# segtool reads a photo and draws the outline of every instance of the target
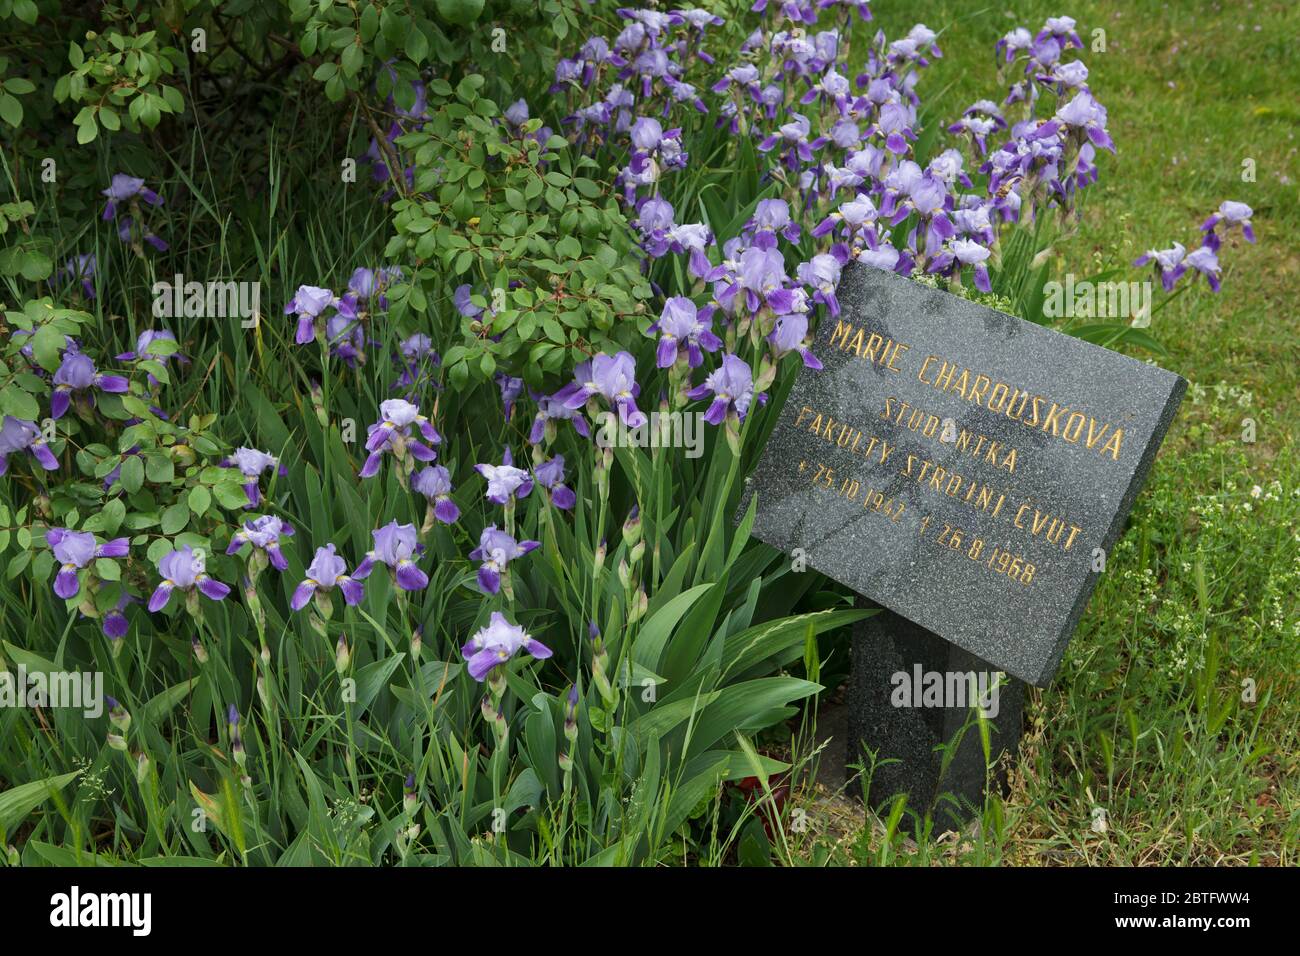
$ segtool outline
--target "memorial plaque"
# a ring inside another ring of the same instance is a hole
[[[800,551],[809,566],[1005,671],[1041,687],[1051,679],[1185,390],[1186,380],[1168,371],[880,270],[857,264],[847,266],[838,292],[842,314],[822,320],[813,348],[824,370],[801,369],[745,493],[759,497],[753,535],[786,552]]]

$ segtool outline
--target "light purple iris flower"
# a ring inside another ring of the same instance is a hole
[[[564,484],[564,471],[565,463],[563,455],[557,454],[552,458],[535,467],[534,471],[538,484],[549,491],[551,503],[558,509],[571,510],[576,503],[576,494]]]
[[[472,289],[469,284],[463,284],[455,289],[453,293],[453,305],[462,316],[468,318],[476,318],[483,314],[484,309],[471,301]]]
[[[813,231],[813,236],[819,238],[832,232],[838,224],[843,223],[850,232],[861,228],[868,223],[873,223],[878,216],[878,212],[869,195],[859,192],[854,198],[842,203],[838,210],[831,212]]]
[[[75,394],[86,392],[93,388],[106,393],[126,393],[130,387],[127,379],[119,375],[110,375],[98,372],[92,360],[85,353],[68,351],[64,355],[60,368],[54,373],[53,380],[55,387],[51,400],[51,416],[57,420],[66,413]],[[93,394],[89,399],[93,406]]]
[[[9,456],[20,451],[28,451],[45,470],[57,470],[58,461],[44,441],[40,430],[33,422],[22,420],[6,415],[0,428],[0,477],[7,473]]]
[[[1187,267],[1185,263],[1186,249],[1182,244],[1175,242],[1171,248],[1163,250],[1150,250],[1134,261],[1134,266],[1140,267],[1153,262],[1160,277],[1164,291],[1171,292],[1177,280],[1185,273]]]
[[[864,248],[857,253],[856,260],[872,267],[888,271],[897,271],[903,274],[910,274],[911,268],[910,260],[891,245],[887,243],[881,243],[875,248]]]
[[[927,270],[932,273],[961,268],[968,265],[973,267],[974,283],[977,289],[986,293],[991,291],[991,282],[986,261],[991,255],[990,250],[973,240],[962,238],[951,240],[942,251],[931,260]]]
[[[508,424],[512,417],[516,400],[522,392],[524,384],[522,378],[509,376],[504,373],[498,373],[494,379],[500,390],[505,420]]]
[[[129,622],[125,615],[125,609],[131,603],[135,603],[139,600],[123,589],[114,608],[105,613],[101,620],[101,628],[105,636],[114,641],[119,640],[126,635],[129,629]]]
[[[340,589],[347,604],[356,605],[363,599],[363,587],[361,583],[346,573],[346,564],[336,553],[335,545],[331,543],[317,549],[312,562],[306,570],[306,578],[294,589],[289,606],[295,611],[301,610],[315,594],[327,592],[336,587]]]
[[[557,420],[568,420],[572,422],[576,431],[584,438],[590,438],[590,431],[586,420],[581,411],[569,408],[554,396],[548,396],[532,393],[538,407],[528,438],[530,444],[539,444],[550,430],[550,440],[554,440],[554,427],[551,423]]]
[[[462,654],[466,661],[469,674],[477,681],[482,682],[494,668],[505,664],[522,649],[538,660],[552,657],[552,650],[529,636],[521,626],[510,624],[501,612],[492,612],[488,626],[477,632],[462,648]]]
[[[223,600],[229,593],[231,588],[207,575],[205,568],[205,558],[202,552],[195,551],[187,545],[166,555],[158,562],[158,569],[164,578],[153,593],[148,604],[148,609],[151,613],[159,611],[166,607],[174,590],[178,589],[188,594],[196,590],[212,600]]]
[[[819,359],[815,356],[805,341],[808,337],[808,317],[806,312],[794,312],[777,317],[773,330],[768,337],[768,341],[772,343],[776,350],[778,358],[792,351],[798,351],[806,367],[816,370],[821,370],[823,366]]]
[[[247,480],[243,486],[249,501],[244,507],[250,509],[257,506],[261,499],[258,480],[262,473],[278,466],[278,459],[262,451],[241,446],[223,464],[227,467],[236,467]]]
[[[46,533],[46,540],[60,566],[54,582],[54,592],[61,598],[67,599],[76,595],[80,589],[78,571],[85,568],[94,558],[117,558],[126,556],[128,549],[128,539],[124,537],[111,540],[101,545],[97,545],[93,534],[86,532],[78,532],[63,528],[51,528]]]
[[[330,289],[305,285],[301,285],[284,309],[285,315],[297,315],[298,321],[295,336],[295,342],[300,345],[309,343],[316,337],[319,321],[325,309],[338,304],[339,300]]]
[[[1007,63],[1012,62],[1020,51],[1028,51],[1033,43],[1033,37],[1028,30],[1022,27],[1018,27],[1004,35],[997,43],[995,49],[998,54],[1003,56]]]
[[[450,474],[447,468],[441,465],[427,466],[415,476],[411,486],[414,491],[425,496],[433,505],[435,518],[445,524],[451,524],[457,521],[460,515],[460,510],[451,497],[453,489]]]
[[[692,399],[700,399],[713,395],[713,401],[703,417],[711,425],[720,425],[728,415],[734,412],[740,420],[744,419],[753,398],[753,375],[749,365],[736,355],[728,353],[723,357],[721,365],[706,377],[704,383],[686,393]]]
[[[151,205],[159,205],[163,203],[162,197],[144,185],[144,179],[119,173],[113,176],[109,187],[100,193],[108,198],[102,217],[104,221],[111,221],[116,217],[118,205],[138,198]]]
[[[521,98],[513,103],[504,111],[503,116],[509,124],[515,127],[521,127],[530,117],[530,112],[526,100]]]
[[[504,505],[513,497],[520,499],[526,498],[533,488],[533,482],[527,471],[514,466],[511,450],[507,447],[504,452],[502,465],[480,463],[475,465],[475,470],[487,480],[486,499],[496,504]]]
[[[383,563],[393,571],[398,587],[408,591],[422,590],[428,586],[429,580],[426,574],[415,565],[415,558],[425,550],[418,544],[416,528],[412,524],[399,525],[395,520],[372,532],[374,545],[354,571],[353,578],[360,580],[367,578],[377,563]]]
[[[658,332],[660,336],[656,355],[658,368],[668,368],[684,358],[690,368],[697,368],[703,361],[702,351],[714,352],[724,344],[711,329],[712,308],[698,310],[694,302],[685,297],[675,296],[666,301],[659,321],[650,327],[649,332]]]
[[[131,216],[118,217],[118,206],[124,203],[134,207],[138,211],[140,202],[155,206],[162,205],[163,199],[157,193],[145,186],[143,179],[119,173],[113,176],[109,187],[100,193],[109,198],[102,215],[104,221],[118,220],[118,238],[125,242],[130,242],[135,222]],[[156,235],[145,225],[141,222],[140,229],[141,238],[159,251],[166,251],[169,245]]]
[[[264,552],[273,567],[280,571],[286,570],[288,565],[279,545],[279,539],[283,536],[292,536],[295,530],[276,516],[266,515],[245,522],[244,526],[232,536],[226,554],[235,554],[246,544],[252,544],[254,548]]]
[[[800,237],[800,225],[792,220],[788,203],[782,199],[765,199],[757,203],[753,214],[747,225],[752,235],[752,245],[761,249],[772,249],[776,247],[778,234],[791,242],[798,242]]]
[[[431,370],[440,364],[441,358],[433,347],[432,339],[425,333],[414,333],[399,344],[400,358],[398,362],[403,368],[402,374],[393,385],[393,389],[412,386]]]
[[[395,283],[402,281],[404,276],[400,267],[393,266],[376,269],[361,267],[355,269],[348,281],[348,292],[339,303],[342,308],[343,300],[347,300],[346,311],[356,313],[360,302],[370,303],[381,309],[387,308],[388,302],[384,292]]]
[[[723,270],[711,265],[706,251],[715,241],[710,229],[705,224],[695,223],[675,225],[666,230],[665,239],[672,252],[689,252],[688,265],[688,272],[692,277],[712,281],[722,276]]]
[[[1220,292],[1220,275],[1221,269],[1215,249],[1206,244],[1187,254],[1184,260],[1185,267],[1199,272],[1206,277],[1208,283],[1214,292]]]
[[[561,388],[553,397],[570,409],[579,410],[595,395],[601,395],[618,411],[620,420],[629,427],[635,428],[643,425],[647,418],[637,409],[635,401],[641,390],[635,380],[635,361],[629,352],[621,351],[612,356],[602,353],[596,355],[592,360],[580,363],[575,369],[575,381]]]
[[[728,305],[739,291],[745,294],[745,306],[749,312],[756,312],[765,304],[777,314],[789,312],[791,303],[791,292],[783,286],[787,278],[782,254],[775,249],[764,249],[753,247],[741,252],[735,284],[723,293],[719,300]]]
[[[1248,204],[1235,201],[1224,201],[1216,212],[1202,224],[1201,229],[1205,234],[1204,245],[1217,251],[1221,241],[1215,229],[1223,222],[1227,227],[1240,226],[1244,238],[1252,244],[1256,239],[1251,220],[1254,211]]]
[[[370,453],[359,474],[360,478],[369,478],[378,473],[381,456],[386,451],[392,451],[400,460],[408,449],[414,459],[424,462],[433,462],[436,458],[436,452],[412,436],[412,429],[416,429],[431,444],[441,443],[441,437],[426,416],[420,413],[418,406],[402,399],[388,399],[380,404],[381,420],[369,426],[366,448]]]
[[[510,561],[523,556],[539,546],[539,541],[527,540],[519,542],[506,532],[492,525],[485,528],[481,533],[479,547],[470,552],[469,559],[482,561],[477,576],[478,583],[484,594],[495,595],[500,591],[502,574],[507,570]]]
[[[66,281],[79,283],[84,294],[87,299],[95,299],[94,281],[97,267],[97,259],[94,253],[75,255],[67,260],[60,271],[60,278]]]
[[[1086,90],[1081,90],[1068,102],[1058,110],[1052,122],[1082,131],[1095,146],[1115,152],[1114,143],[1106,130],[1107,118],[1107,110]],[[1044,132],[1041,127],[1038,134]]]
[[[364,362],[364,350],[366,339],[361,320],[350,314],[340,311],[331,316],[326,322],[324,331],[325,339],[330,348],[330,354],[341,359],[351,368],[355,368],[360,362]]]
[[[115,356],[117,361],[134,361],[140,359],[155,359],[165,364],[174,358],[180,365],[189,364],[189,359],[179,351],[170,352],[163,349],[153,349],[153,342],[177,342],[175,335],[169,330],[151,330],[142,331],[138,336],[135,350],[122,353]],[[157,388],[160,382],[149,372],[147,376],[151,388]]]
[[[841,263],[833,256],[825,253],[816,255],[806,263],[801,263],[797,270],[798,280],[814,289],[813,299],[826,305],[832,317],[840,315],[840,307],[835,292],[840,279]]]

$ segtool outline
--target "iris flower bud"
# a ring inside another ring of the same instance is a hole
[[[110,696],[106,696],[105,702],[108,706],[108,714],[111,725],[125,735],[128,731],[131,723],[131,716],[119,702]]]

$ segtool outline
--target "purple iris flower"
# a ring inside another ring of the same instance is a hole
[[[69,351],[64,353],[62,364],[52,377],[55,388],[51,398],[51,416],[57,420],[67,412],[74,394],[82,393],[94,388],[106,393],[126,393],[130,386],[124,376],[99,373],[91,359],[83,353]],[[89,400],[93,406],[93,394]]]
[[[1244,203],[1233,201],[1224,201],[1216,212],[1202,224],[1201,229],[1205,234],[1204,245],[1216,251],[1221,243],[1216,231],[1220,223],[1224,223],[1227,227],[1240,226],[1244,238],[1251,243],[1256,242],[1251,220],[1253,213],[1252,207]]]
[[[139,601],[123,589],[114,608],[105,613],[101,621],[102,633],[111,640],[119,640],[126,635],[129,629],[129,622],[125,615],[125,609],[131,603]]]
[[[550,431],[550,440],[554,440],[554,427],[551,423],[557,420],[568,420],[572,422],[576,431],[584,438],[590,438],[590,431],[586,420],[580,410],[568,408],[562,401],[553,396],[548,396],[532,393],[538,407],[528,439],[531,444],[539,444]]]
[[[363,587],[361,583],[346,573],[346,564],[336,553],[335,545],[331,543],[317,549],[312,562],[306,570],[306,577],[295,589],[291,597],[290,606],[295,611],[301,610],[315,594],[323,594],[337,587],[342,591],[346,604],[356,605],[363,599]]]
[[[522,126],[530,117],[530,111],[526,100],[521,98],[512,103],[503,113],[505,120],[512,126],[517,128]]]
[[[638,152],[642,154],[648,154],[657,149],[664,135],[664,131],[660,122],[652,117],[640,117],[633,123],[630,133],[630,138],[634,151],[634,156]]]
[[[860,192],[853,198],[842,203],[838,210],[831,212],[813,231],[813,237],[820,238],[832,232],[836,226],[842,223],[850,233],[874,222],[879,214],[869,195]]]
[[[747,224],[747,231],[752,237],[752,245],[760,249],[776,249],[778,234],[792,242],[798,242],[800,237],[800,225],[792,220],[788,203],[782,199],[766,199],[758,202],[753,215]]]
[[[1199,272],[1206,277],[1208,283],[1214,292],[1220,292],[1220,275],[1221,269],[1215,249],[1206,244],[1187,254],[1183,261],[1186,267]]]
[[[352,274],[348,282],[348,291],[340,302],[340,307],[347,303],[345,311],[356,313],[362,301],[384,310],[388,305],[388,300],[384,294],[385,290],[403,279],[403,271],[398,267],[388,267],[376,269],[359,266]]]
[[[102,217],[104,221],[111,221],[116,217],[118,204],[128,202],[137,198],[151,205],[157,206],[163,203],[163,199],[156,192],[144,186],[144,179],[119,173],[112,177],[110,187],[100,192],[108,198]]]
[[[1170,292],[1177,281],[1185,272],[1187,267],[1185,263],[1186,249],[1182,244],[1175,242],[1171,248],[1163,250],[1150,250],[1134,261],[1134,266],[1140,267],[1149,263],[1153,263],[1162,283],[1163,291]]]
[[[9,455],[22,451],[28,451],[45,470],[56,470],[59,462],[43,440],[41,431],[33,422],[22,420],[6,415],[0,428],[0,477],[7,473]]]
[[[400,363],[404,371],[394,384],[393,388],[412,386],[423,377],[426,373],[440,364],[441,358],[433,347],[432,340],[426,333],[414,333],[399,344]]]
[[[148,604],[148,610],[152,613],[164,609],[169,602],[172,592],[177,589],[188,594],[197,590],[211,600],[223,600],[229,593],[231,588],[207,575],[205,568],[205,558],[202,552],[194,551],[188,544],[179,549],[170,552],[158,562],[158,569],[164,578],[153,593]]]
[[[947,128],[948,133],[969,133],[977,151],[981,157],[987,154],[989,136],[1001,129],[1005,129],[1007,125],[998,106],[991,101],[981,100],[968,107],[961,119]]]
[[[735,413],[739,420],[744,420],[754,395],[752,371],[747,363],[736,355],[728,353],[723,357],[721,365],[706,377],[705,382],[686,393],[690,399],[700,399],[713,395],[713,401],[703,417],[711,425],[720,425],[729,414]]]
[[[641,236],[641,245],[652,258],[660,258],[672,249],[673,241],[671,237],[677,228],[674,218],[675,213],[671,203],[658,197],[654,197],[644,201],[639,208],[635,225]]]
[[[94,253],[76,255],[66,261],[60,272],[60,279],[79,283],[84,294],[87,299],[95,299],[94,281],[97,267],[97,260]]]
[[[341,359],[351,368],[355,368],[358,363],[364,361],[365,334],[359,319],[340,311],[331,316],[325,323],[324,336],[330,348],[330,354]]]
[[[773,330],[767,338],[775,348],[778,359],[791,351],[798,351],[806,367],[819,371],[824,367],[808,346],[808,317],[806,312],[799,311],[777,317]]]
[[[408,449],[414,459],[425,462],[433,462],[436,458],[436,452],[412,436],[412,428],[418,429],[421,436],[432,445],[441,442],[441,437],[428,419],[419,410],[418,406],[402,399],[388,399],[380,404],[381,419],[369,427],[366,449],[370,452],[359,475],[362,479],[377,475],[382,454],[386,451],[391,451],[401,460]]]
[[[974,240],[959,238],[950,241],[940,253],[933,258],[927,268],[928,273],[945,272],[969,265],[973,267],[974,283],[977,289],[986,293],[991,291],[991,283],[986,261],[991,255],[991,251]]]
[[[915,109],[908,104],[900,102],[888,102],[881,107],[877,121],[872,131],[885,138],[885,147],[891,154],[900,155],[908,152],[908,141],[917,139],[913,129],[915,122]]]
[[[279,539],[283,536],[292,536],[295,530],[276,516],[266,515],[245,522],[244,526],[232,536],[226,554],[235,554],[246,544],[252,544],[255,549],[263,551],[273,567],[280,571],[286,570],[288,565],[279,545]]]
[[[714,352],[724,344],[711,330],[712,310],[709,306],[700,311],[692,300],[684,297],[676,296],[667,299],[658,322],[652,325],[648,331],[660,333],[657,351],[657,367],[667,368],[684,358],[690,368],[697,368],[703,361],[702,351]]]
[[[549,491],[551,503],[558,509],[571,510],[576,503],[576,494],[564,484],[564,471],[565,463],[563,455],[557,454],[552,458],[535,467],[534,471],[538,484]]]
[[[1107,118],[1107,110],[1086,90],[1081,90],[1067,103],[1058,110],[1053,121],[1068,127],[1081,130],[1095,146],[1115,152],[1114,143],[1106,130]]]
[[[1044,26],[1035,39],[1040,41],[1050,37],[1064,48],[1071,47],[1082,49],[1082,41],[1075,29],[1076,25],[1076,20],[1070,16],[1048,17]]]
[[[792,293],[784,287],[786,276],[783,256],[778,250],[753,247],[746,250],[740,255],[735,283],[718,298],[728,308],[738,292],[743,292],[745,296],[745,305],[748,311],[756,312],[765,304],[777,314],[789,311]]]
[[[429,580],[426,574],[415,565],[415,558],[425,550],[418,544],[416,528],[412,524],[400,525],[395,520],[372,532],[374,546],[366,555],[353,573],[354,579],[363,580],[369,576],[376,563],[382,563],[388,566],[394,574],[397,585],[404,590],[411,591],[422,590],[428,586]]]
[[[482,561],[477,576],[478,583],[484,594],[495,595],[500,591],[502,574],[507,570],[510,561],[523,556],[539,546],[539,541],[527,540],[519,542],[506,532],[492,525],[485,528],[481,533],[479,547],[470,552],[469,559]]]
[[[435,517],[444,524],[451,524],[457,521],[460,515],[460,510],[450,496],[453,490],[450,474],[447,468],[441,465],[426,466],[415,476],[412,485],[414,491],[425,496],[432,503]]]
[[[710,229],[703,223],[673,225],[663,234],[669,250],[676,253],[689,253],[688,272],[692,277],[712,281],[721,277],[725,273],[721,268],[712,266],[707,255],[707,250],[715,241]]]
[[[165,364],[174,358],[180,365],[189,364],[189,359],[179,351],[170,351],[165,348],[153,348],[154,342],[167,342],[176,343],[176,336],[169,330],[144,330],[138,335],[135,350],[122,353],[115,356],[117,361],[135,361],[141,359],[155,359]],[[148,373],[147,378],[151,388],[158,388],[159,382],[152,373]]]
[[[996,45],[995,50],[998,55],[1002,55],[1006,63],[1011,63],[1019,52],[1029,50],[1033,43],[1033,37],[1028,30],[1022,27],[1018,27],[1003,36]]]
[[[643,425],[647,418],[637,409],[635,401],[641,389],[635,380],[635,361],[629,352],[621,351],[612,356],[602,353],[596,355],[592,360],[580,363],[575,369],[575,381],[561,388],[553,397],[571,409],[580,409],[594,396],[601,395],[618,411],[620,420],[629,427],[635,428]]]
[[[524,383],[522,378],[509,376],[504,373],[498,373],[494,379],[500,390],[505,420],[508,424],[512,417],[516,400],[522,392]]]
[[[468,318],[476,318],[483,314],[484,309],[471,302],[472,290],[470,284],[462,284],[453,291],[453,305],[462,316]]]
[[[496,504],[504,505],[513,497],[520,499],[526,498],[533,488],[533,482],[527,471],[514,466],[511,450],[507,447],[504,452],[502,465],[480,463],[475,465],[475,470],[487,480],[486,499]]]
[[[798,280],[814,290],[813,299],[826,305],[831,316],[839,316],[840,308],[835,292],[840,278],[841,264],[834,256],[823,253],[814,256],[810,261],[800,264],[797,270]]]
[[[553,655],[551,650],[527,634],[521,626],[510,624],[501,612],[492,612],[488,626],[478,631],[462,648],[462,654],[467,662],[469,675],[481,683],[493,669],[508,662],[520,650],[526,651],[535,659],[543,660]]]
[[[301,345],[313,341],[317,334],[317,325],[325,309],[338,304],[339,300],[330,289],[305,285],[301,285],[285,307],[284,315],[297,314],[298,320],[294,342]]]
[[[124,537],[111,540],[102,545],[97,545],[93,534],[86,532],[78,532],[63,528],[50,528],[46,534],[46,540],[60,566],[54,582],[54,592],[61,598],[67,599],[76,595],[79,590],[78,571],[87,567],[93,558],[117,558],[126,556],[128,549],[128,539]]]
[[[947,149],[934,158],[927,168],[927,173],[931,176],[937,178],[950,188],[957,182],[968,189],[973,188],[972,182],[964,170],[964,159],[960,151],[956,149]]]
[[[897,272],[906,275],[911,273],[911,260],[888,243],[879,243],[876,248],[864,248],[857,252],[855,259],[874,268]]]
[[[250,509],[257,506],[261,499],[258,482],[260,475],[267,470],[278,467],[278,459],[262,451],[240,446],[231,457],[223,462],[224,467],[236,467],[247,480],[243,486],[249,501],[244,507]]]
[[[152,190],[145,187],[143,179],[123,174],[115,174],[111,180],[110,186],[100,193],[108,198],[102,217],[104,221],[118,220],[117,234],[120,240],[130,243],[136,222],[133,216],[125,215],[118,218],[118,206],[125,203],[138,213],[140,201],[155,206],[163,204],[163,198]],[[146,224],[140,223],[139,237],[159,251],[165,251],[169,248],[167,243],[153,233]]]

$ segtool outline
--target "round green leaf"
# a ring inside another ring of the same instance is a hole
[[[462,26],[468,26],[477,21],[484,8],[484,0],[435,0],[437,9],[442,18],[451,23]]]

